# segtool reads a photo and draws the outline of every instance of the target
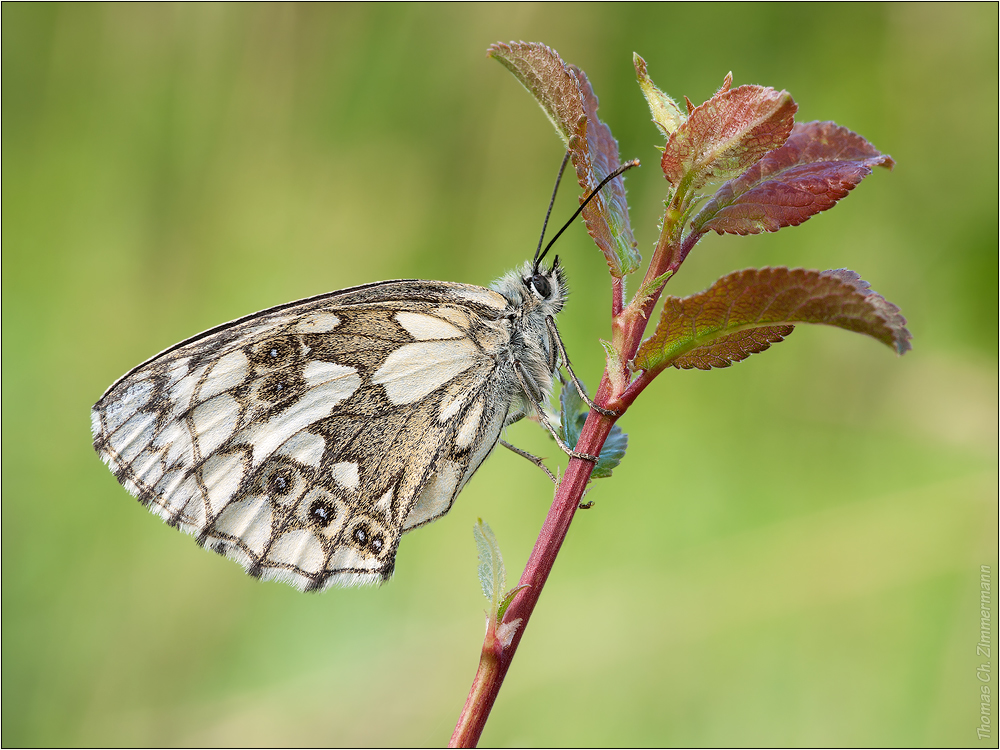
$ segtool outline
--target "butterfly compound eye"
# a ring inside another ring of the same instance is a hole
[[[552,290],[551,285],[547,277],[539,273],[535,273],[530,280],[530,285],[538,296],[543,299],[547,299],[551,294]]]

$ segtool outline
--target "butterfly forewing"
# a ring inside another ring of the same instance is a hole
[[[550,350],[547,341],[527,351],[521,343],[523,307],[511,298],[481,287],[441,282],[397,281],[357,287],[268,310],[213,329],[161,353],[118,380],[92,409],[94,446],[125,488],[170,524],[196,536],[202,545],[240,561],[253,576],[282,579],[302,589],[385,580],[391,575],[400,534],[446,514],[462,487],[495,445],[517,402],[518,385],[511,368],[514,359],[537,360],[534,349]],[[551,388],[551,373],[536,384],[545,396]],[[545,336],[536,319],[531,336]]]

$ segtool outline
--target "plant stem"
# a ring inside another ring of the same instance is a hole
[[[449,747],[472,747],[477,744],[503,678],[498,679],[500,659],[497,649],[484,643],[478,670],[461,716],[449,743]],[[494,645],[498,643],[494,638]]]
[[[449,747],[473,747],[478,743],[485,724],[524,632],[581,500],[593,467],[592,462],[572,458],[556,492],[554,499],[519,583],[525,586],[504,614],[504,623],[521,620],[510,644],[506,648],[488,633],[483,648],[479,666],[462,713],[449,743]],[[598,455],[616,419],[591,410],[575,450],[592,455]]]
[[[616,317],[621,314],[624,304],[624,279],[616,277],[612,279],[612,317]]]
[[[505,648],[489,627],[484,643],[479,666],[463,710],[450,741],[449,747],[474,747],[478,742],[512,660],[588,483],[593,467],[590,461],[571,459],[519,583],[524,587],[504,614],[504,624],[520,619],[509,646]],[[606,368],[595,396],[595,404],[619,411],[617,416],[609,417],[591,409],[575,450],[591,455],[599,455],[612,427],[638,393],[628,389],[631,372],[626,372],[639,347],[651,313],[662,291],[662,287],[645,299],[640,307],[630,309],[623,305],[624,288],[623,279],[614,279],[612,289],[612,310],[614,323],[619,329],[615,337],[622,372],[613,379]],[[685,213],[683,199],[678,190],[667,209],[658,241],[645,276],[650,282],[668,271],[675,272],[700,236],[693,236],[681,243],[679,222]],[[627,392],[629,399],[621,399]]]
[[[608,382],[607,373],[598,390],[596,403],[605,404],[621,413],[631,404],[652,378],[634,380],[629,365],[639,349],[652,312],[667,282],[665,281],[653,292],[643,298],[641,305],[628,304],[615,318],[612,326],[616,329],[615,342],[622,370],[616,380]],[[686,207],[684,193],[677,191],[666,209],[659,237],[640,289],[669,272],[668,281],[674,277],[688,254],[704,233],[691,233],[683,240],[681,235],[682,223]],[[613,387],[615,382],[619,384],[618,388]]]

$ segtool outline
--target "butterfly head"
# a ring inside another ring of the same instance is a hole
[[[563,270],[556,259],[550,269],[529,261],[519,268],[509,272],[495,281],[490,287],[509,300],[513,309],[519,310],[520,315],[532,315],[539,314],[543,321],[545,316],[556,316],[563,308],[568,291]]]
[[[520,281],[525,291],[525,302],[532,301],[539,307],[544,314],[554,316],[562,309],[568,291],[564,276],[563,269],[559,264],[558,256],[555,256],[551,267],[547,269],[538,261],[527,263],[521,268]]]

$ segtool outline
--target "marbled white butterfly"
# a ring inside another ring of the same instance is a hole
[[[199,544],[240,562],[251,576],[285,581],[305,591],[383,581],[391,577],[400,534],[440,518],[497,443],[505,426],[541,408],[549,399],[560,360],[567,362],[553,320],[563,307],[567,290],[557,258],[547,270],[538,251],[534,260],[496,280],[490,288],[438,281],[395,280],[354,287],[274,307],[208,330],[161,352],[115,382],[91,410],[94,447],[124,487],[169,524],[197,537]]]

